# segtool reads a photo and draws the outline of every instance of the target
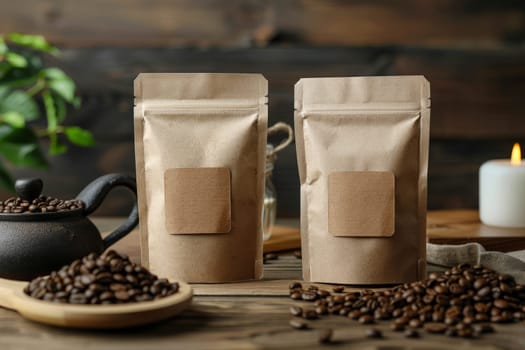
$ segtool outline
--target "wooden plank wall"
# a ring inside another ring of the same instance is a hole
[[[45,179],[48,193],[63,197],[72,196],[89,180],[103,173],[134,170],[132,135],[132,80],[140,72],[262,72],[270,82],[270,123],[282,120],[292,123],[293,85],[300,77],[393,74],[424,74],[432,84],[432,110],[429,182],[429,208],[475,208],[477,204],[477,169],[487,159],[507,157],[514,141],[525,143],[525,127],[522,101],[525,94],[525,2],[518,0],[434,0],[430,1],[400,0],[341,1],[337,0],[240,1],[186,0],[179,1],[145,0],[99,0],[85,1],[20,0],[3,3],[0,12],[0,33],[15,31],[44,34],[63,49],[61,58],[50,62],[61,66],[77,80],[84,105],[70,121],[91,129],[99,142],[92,150],[73,148],[68,154],[53,159],[53,168],[45,173],[17,169],[18,176],[39,175]],[[279,216],[297,216],[299,207],[295,149],[291,147],[280,154],[274,176],[279,198]],[[129,198],[116,192],[100,210],[102,214],[123,214],[129,207]]]

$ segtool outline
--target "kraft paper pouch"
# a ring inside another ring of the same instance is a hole
[[[263,199],[267,121],[267,82],[261,74],[140,74],[134,81],[135,101],[134,117],[136,166],[138,189],[142,263],[157,274],[171,279],[192,282],[222,282],[262,278],[262,248],[261,215]]]
[[[430,84],[421,76],[391,76],[387,77],[314,78],[301,79],[295,86],[295,118],[296,140],[301,190],[301,226],[303,277],[308,281],[354,284],[389,284],[413,281],[425,277],[426,205],[430,104]]]

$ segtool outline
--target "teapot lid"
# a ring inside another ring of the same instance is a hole
[[[83,213],[84,203],[78,199],[68,200],[60,200],[56,198],[42,196],[43,182],[40,178],[25,178],[19,179],[15,182],[15,190],[18,197],[12,197],[4,201],[0,201],[0,221],[29,221],[52,220],[65,217],[76,216]]]

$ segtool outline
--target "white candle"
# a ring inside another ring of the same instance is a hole
[[[481,166],[479,173],[479,202],[480,218],[483,223],[487,225],[513,228],[520,227],[525,227],[525,164],[521,159],[521,152],[519,144],[515,143],[510,160],[492,160],[485,163]]]

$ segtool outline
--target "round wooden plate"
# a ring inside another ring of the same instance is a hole
[[[156,322],[169,318],[179,313],[191,303],[192,295],[192,289],[188,284],[180,283],[179,291],[170,296],[152,301],[134,303],[110,305],[78,305],[47,302],[32,298],[23,293],[23,289],[28,283],[24,282],[0,279],[0,306],[16,311],[24,317],[34,321],[51,325],[72,328],[99,329],[109,329],[133,327]]]

